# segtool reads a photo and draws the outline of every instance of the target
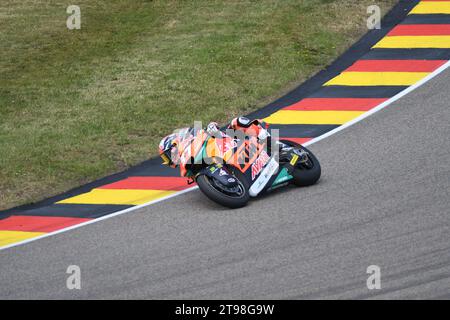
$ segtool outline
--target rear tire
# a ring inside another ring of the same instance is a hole
[[[308,169],[299,165],[293,170],[292,176],[294,177],[293,182],[296,186],[304,187],[305,186],[309,186],[315,184],[319,179],[321,175],[321,167],[319,161],[311,151],[299,144],[289,140],[279,140],[283,143],[296,148],[302,149],[307,152],[308,152],[310,160],[314,166],[310,169]]]
[[[203,174],[197,175],[196,181],[201,191],[211,200],[223,206],[234,209],[244,207],[248,202],[250,198],[249,191],[249,186],[247,181],[245,177],[242,173],[237,170],[233,173],[234,177],[238,180],[242,187],[243,194],[239,196],[231,196],[224,193],[218,190],[211,182],[211,178]]]

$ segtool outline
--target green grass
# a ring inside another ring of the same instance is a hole
[[[0,4],[0,161],[0,209],[38,200],[126,168],[156,154],[159,139],[176,128],[191,125],[195,119],[205,122],[216,120],[223,124],[234,116],[252,111],[286,92],[328,64],[366,32],[367,6],[375,1],[336,0],[184,1],[117,0],[113,1],[78,0],[82,21],[81,30],[67,30],[66,25],[66,7],[73,2],[47,0],[3,0]],[[396,0],[376,0],[385,13]]]

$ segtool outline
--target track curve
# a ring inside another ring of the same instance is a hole
[[[274,129],[279,129],[281,138],[308,145],[323,139],[357,122],[378,111],[412,91],[450,66],[450,46],[449,1],[432,2],[425,0],[401,0],[383,19],[381,29],[371,30],[329,66],[285,95],[249,115],[250,118],[262,118]],[[0,250],[4,250],[97,222],[133,211],[193,190],[179,174],[178,170],[161,166],[160,159],[154,158],[119,173],[111,175],[39,202],[13,208],[0,212]]]
[[[450,149],[450,110],[448,106],[450,74],[448,70],[433,80],[374,115],[310,147],[319,158],[323,166],[323,177],[318,185],[308,188],[283,190],[253,202],[246,208],[230,211],[208,202],[197,190],[136,211],[65,233],[0,252],[0,299],[23,298],[231,298],[235,299],[314,298],[450,298],[450,235],[449,231]],[[66,289],[67,267],[74,264],[81,267],[81,290]],[[381,290],[368,290],[366,268],[374,264],[381,267]]]

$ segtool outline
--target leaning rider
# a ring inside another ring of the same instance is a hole
[[[258,139],[263,140],[271,136],[267,129],[268,125],[263,121],[259,119],[251,120],[242,116],[233,119],[226,128],[227,129],[240,130],[249,135],[254,135],[258,137]],[[174,133],[162,139],[159,145],[160,156],[164,159],[164,164],[168,165],[176,168],[178,159],[174,159],[174,157],[179,157],[178,152],[174,152],[173,148],[176,148],[179,142],[179,134]],[[221,130],[216,122],[210,122],[206,128],[206,132],[210,135],[216,137],[226,134]],[[288,148],[292,149],[280,142],[278,142],[282,149]],[[192,128],[188,129],[192,131]]]

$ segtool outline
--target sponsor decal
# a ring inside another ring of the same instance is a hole
[[[259,194],[264,187],[269,181],[271,177],[275,174],[279,167],[279,165],[277,161],[273,158],[272,158],[261,174],[256,180],[251,187],[249,191],[249,194],[253,197],[254,197]]]
[[[297,163],[299,156],[297,155],[293,155],[292,160],[291,158],[290,164],[293,166],[295,166],[296,162]]]
[[[256,176],[260,173],[264,166],[266,165],[270,158],[266,152],[264,151],[262,151],[258,157],[252,165],[251,171],[252,175],[252,180],[254,180]]]
[[[218,142],[217,144],[222,155],[226,153],[230,150],[236,147],[237,145],[236,141],[227,139],[223,139],[221,144]]]

